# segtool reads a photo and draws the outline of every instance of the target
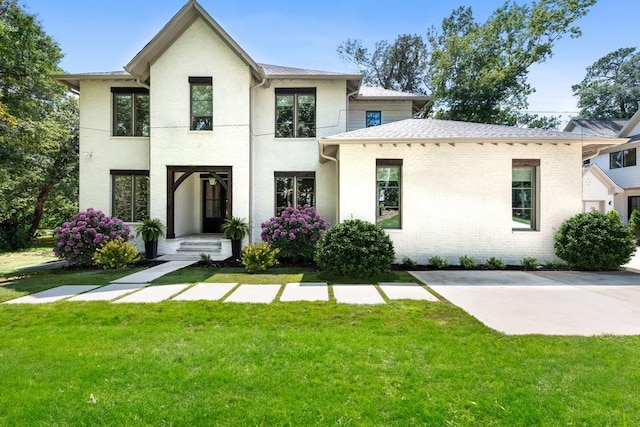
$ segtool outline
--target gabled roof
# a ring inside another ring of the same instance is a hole
[[[590,135],[597,135],[611,137],[618,136],[620,132],[629,121],[625,119],[603,120],[594,120],[574,119],[569,122],[563,131],[572,132],[577,127],[581,127],[584,133]]]
[[[361,101],[391,101],[395,100],[404,101],[412,101],[414,114],[422,110],[424,106],[433,100],[432,96],[411,93],[387,89],[379,87],[363,86],[359,89],[358,93],[354,96],[354,100]]]
[[[583,167],[583,176],[587,173],[591,173],[606,186],[610,195],[620,194],[624,192],[624,189],[617,185],[597,164],[590,164]]]
[[[189,0],[182,8],[159,32],[125,67],[128,72],[145,83],[149,84],[150,68],[150,64],[163,54],[169,46],[183,34],[193,22],[199,18],[203,20],[229,47],[237,56],[249,66],[254,76],[259,80],[264,79],[264,73],[262,69],[199,4],[196,0]]]
[[[640,110],[638,110],[627,122],[623,128],[619,132],[618,136],[623,137],[630,137],[635,136],[629,134],[640,122]]]

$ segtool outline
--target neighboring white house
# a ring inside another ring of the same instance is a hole
[[[159,218],[167,225],[167,237],[160,242],[160,253],[174,253],[192,235],[218,233],[223,220],[232,216],[247,218],[252,224],[251,240],[260,239],[260,224],[290,205],[311,204],[331,223],[354,217],[378,223],[387,229],[394,242],[398,259],[407,256],[422,263],[435,254],[453,261],[465,254],[482,260],[497,255],[507,262],[517,262],[524,256],[553,259],[553,235],[563,219],[582,210],[581,169],[582,151],[616,144],[613,138],[541,130],[411,118],[429,102],[431,97],[362,86],[362,75],[316,71],[256,63],[196,1],[190,0],[136,56],[123,71],[54,76],[80,94],[80,209],[92,207],[134,223],[146,217]]]
[[[640,110],[630,120],[573,120],[566,126],[565,131],[590,137],[594,135],[598,136],[619,138],[623,143],[612,147],[603,147],[599,150],[586,149],[584,154],[588,160],[584,168],[583,179],[583,206],[585,211],[596,209],[603,212],[613,209],[617,210],[625,224],[628,220],[633,209],[640,209],[640,164],[637,160],[636,155],[637,148],[640,144]]]

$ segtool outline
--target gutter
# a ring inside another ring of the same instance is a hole
[[[336,183],[337,187],[336,196],[336,223],[340,223],[340,185],[341,181],[340,178],[340,174],[339,161],[337,157],[332,157],[324,153],[324,148],[325,144],[319,140],[319,152],[321,157],[329,161],[335,162],[336,166]]]
[[[254,89],[264,86],[267,80],[266,76],[263,76],[262,80],[254,85],[250,86],[250,90],[249,133],[250,131],[249,140],[249,217],[249,222],[251,229],[251,233],[249,233],[249,242],[251,243],[253,240],[254,209],[254,203],[253,199],[254,195],[254,140],[253,124],[254,98],[253,94]]]

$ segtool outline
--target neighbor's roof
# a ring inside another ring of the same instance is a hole
[[[584,133],[590,135],[595,135],[613,137],[618,136],[620,132],[629,121],[626,119],[602,120],[573,119],[569,122],[565,128],[565,132],[571,132],[577,127],[581,127]]]

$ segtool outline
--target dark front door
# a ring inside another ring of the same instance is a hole
[[[219,181],[214,179],[206,179],[202,181],[203,209],[203,216],[202,233],[220,233],[222,224],[227,216],[227,191]]]

